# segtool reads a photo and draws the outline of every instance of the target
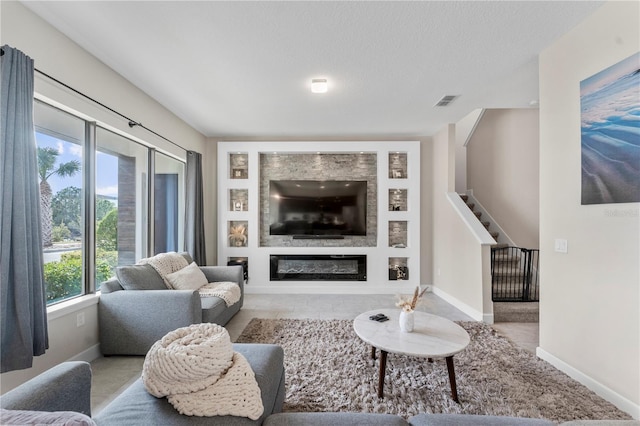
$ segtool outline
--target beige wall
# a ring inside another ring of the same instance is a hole
[[[540,341],[539,355],[586,383],[627,411],[640,419],[640,234],[639,203],[592,205],[581,205],[580,96],[579,89],[580,81],[640,51],[640,31],[638,23],[640,2],[609,2],[540,55],[540,228],[541,264]],[[568,254],[554,252],[555,238],[568,239]]]
[[[472,189],[475,197],[517,246],[528,248],[539,248],[539,122],[537,109],[490,109],[485,111],[467,146],[467,188]]]
[[[448,193],[454,193],[455,169],[455,125],[450,124],[433,137],[433,153],[430,166],[423,164],[423,172],[431,168],[433,176],[433,190],[431,208],[433,214],[432,231],[432,245],[425,245],[425,249],[431,246],[433,255],[433,274],[434,292],[477,320],[492,321],[492,306],[487,301],[485,288],[490,278],[483,271],[483,266],[489,266],[489,246],[483,246],[476,235],[470,229],[447,196]],[[458,197],[458,201],[464,212],[475,221],[478,222]]]
[[[421,195],[420,199],[421,225],[420,229],[421,233],[420,240],[421,254],[420,258],[421,266],[420,270],[421,274],[420,281],[421,285],[434,285],[434,278],[433,231],[434,211],[433,207],[434,179],[433,167],[434,149],[434,143],[432,138],[426,138],[421,141],[421,172],[420,181]]]
[[[476,109],[460,120],[456,124],[456,128],[455,173],[455,191],[460,194],[465,192],[468,188],[467,183],[467,141],[474,132],[479,120],[484,113],[484,109]]]
[[[200,134],[123,78],[17,2],[1,1],[0,5],[1,33],[2,44],[7,44],[22,51],[35,60],[35,67],[148,127],[185,148],[203,153],[205,148],[205,137]],[[47,369],[70,358],[91,359],[98,353],[97,296],[88,296],[83,305],[77,305],[49,318],[49,332],[50,346],[45,355],[35,358],[33,368],[2,374],[0,391],[4,392]],[[88,114],[90,118],[108,125],[133,137],[142,139],[169,153],[185,159],[185,152],[140,128],[129,129],[127,121],[64,89],[36,73],[35,87],[37,93],[63,105]],[[77,315],[82,311],[85,316],[85,325],[76,328]],[[204,158],[204,170],[215,167],[215,161],[210,163]],[[204,191],[209,191],[206,181]]]

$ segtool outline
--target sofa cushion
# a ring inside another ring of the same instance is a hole
[[[284,413],[274,414],[268,417],[263,424],[265,426],[297,426],[301,425],[310,426],[360,425],[367,426],[404,426],[409,425],[405,420],[398,416],[389,414],[357,413],[341,412],[337,413],[329,412],[323,412],[293,413]]]
[[[218,297],[213,296],[211,297],[201,297],[202,311],[202,322],[217,323],[221,325],[226,325],[220,323],[218,318],[226,309],[227,311],[227,306],[224,300]]]
[[[161,277],[150,264],[145,264],[143,265],[132,265],[120,266],[116,268],[116,274],[121,285],[126,290],[166,290],[167,287]]]
[[[165,278],[175,290],[196,290],[209,283],[205,275],[196,264],[194,261],[186,267],[175,272],[168,274]]]
[[[43,411],[13,410],[0,409],[0,424],[9,426],[14,425],[45,425],[68,426],[94,426],[97,424],[88,416],[81,413],[70,411],[55,411],[51,412]]]
[[[551,426],[556,424],[548,420],[542,419],[523,418],[503,416],[476,415],[454,414],[420,414],[409,418],[408,422],[413,426],[521,426]]]

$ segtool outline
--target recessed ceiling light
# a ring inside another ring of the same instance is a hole
[[[311,89],[312,93],[326,93],[328,90],[328,83],[326,79],[312,79],[311,85]]]

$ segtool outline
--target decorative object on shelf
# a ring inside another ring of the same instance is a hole
[[[408,267],[404,266],[397,265],[393,265],[393,266],[389,268],[389,280],[406,280],[409,278],[408,275]]]
[[[403,178],[402,171],[403,170],[392,170],[392,177],[396,179],[400,179]]]
[[[235,179],[246,179],[248,174],[246,169],[233,169],[232,172],[232,177]]]
[[[396,303],[396,306],[401,308],[402,310],[399,317],[399,325],[402,332],[412,332],[414,327],[414,313],[415,309],[420,301],[421,297],[425,294],[426,288],[420,292],[420,286],[417,286],[412,297],[413,298],[403,297],[399,297],[399,301]]]
[[[234,203],[234,211],[243,211],[243,203],[238,201]]]
[[[232,245],[239,247],[245,246],[247,241],[247,237],[245,234],[246,227],[242,225],[235,226],[231,226],[230,233],[228,237]]]

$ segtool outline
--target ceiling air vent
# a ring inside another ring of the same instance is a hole
[[[454,100],[459,96],[453,95],[445,95],[434,105],[437,107],[443,107],[447,106]]]

